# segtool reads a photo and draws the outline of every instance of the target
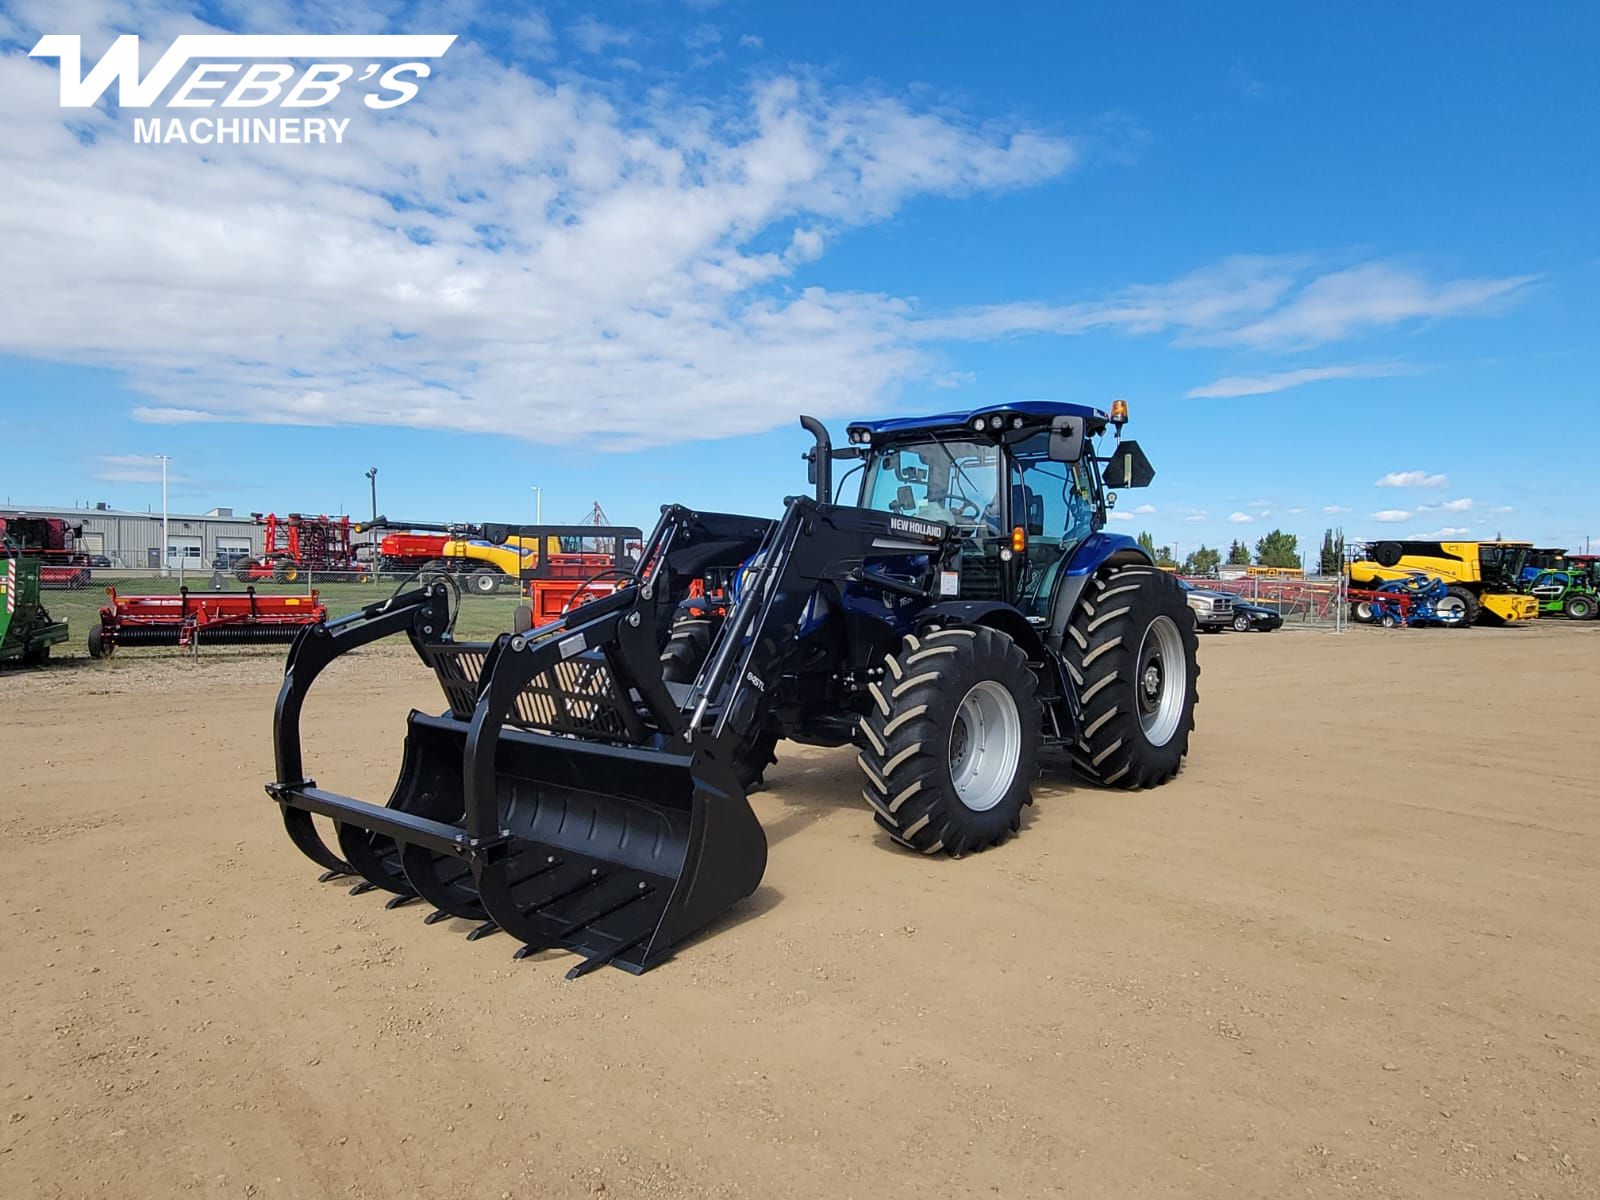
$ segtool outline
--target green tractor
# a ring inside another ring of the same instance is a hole
[[[8,538],[0,535],[0,664],[18,659],[26,666],[42,665],[48,660],[51,646],[69,638],[67,623],[53,621],[40,601],[40,558],[23,553],[20,547]]]
[[[1563,615],[1572,620],[1588,620],[1600,615],[1600,579],[1594,562],[1581,563],[1573,562],[1560,569],[1539,571],[1525,586],[1526,592],[1538,600],[1540,616]]]

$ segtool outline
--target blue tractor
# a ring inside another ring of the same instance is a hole
[[[291,649],[275,718],[276,779],[268,785],[296,845],[333,877],[359,874],[361,884],[513,936],[528,950],[559,946],[583,955],[577,974],[605,963],[642,972],[758,886],[766,864],[766,838],[746,798],[783,741],[856,748],[865,806],[893,843],[923,854],[963,855],[1000,844],[1018,830],[1045,749],[1062,750],[1082,777],[1131,790],[1165,783],[1180,771],[1193,725],[1197,677],[1195,621],[1178,585],[1131,539],[1104,529],[1117,489],[1148,485],[1154,472],[1137,442],[1121,439],[1126,410],[1027,401],[929,417],[854,423],[837,450],[820,421],[801,418],[814,443],[805,454],[814,495],[791,497],[777,520],[667,506],[635,565],[609,573],[621,586],[553,623],[474,644],[454,641],[449,591],[431,583],[306,631]],[[317,788],[303,764],[298,714],[317,672],[347,650],[402,632],[438,677],[449,711],[410,714],[400,778],[386,806]],[[315,815],[333,818],[338,851],[323,841]],[[834,464],[854,464],[834,488]]]

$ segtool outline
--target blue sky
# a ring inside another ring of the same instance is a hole
[[[1148,492],[1124,496],[1118,527],[1187,549],[1286,528],[1312,544],[1331,523],[1353,535],[1509,536],[1572,547],[1600,534],[1591,476],[1600,278],[1596,220],[1597,11],[1580,5],[1530,18],[1486,5],[879,5],[668,2],[514,8],[450,2],[395,8],[109,0],[76,8],[19,0],[0,11],[0,97],[13,115],[0,166],[10,197],[0,208],[0,412],[17,452],[0,456],[0,500],[160,507],[156,454],[171,455],[173,509],[368,511],[366,468],[377,465],[380,509],[410,519],[531,519],[538,484],[546,520],[576,520],[598,501],[614,521],[648,525],[663,501],[766,512],[805,487],[797,415],[868,416],[1031,398],[1128,403],[1158,478]],[[456,32],[460,36],[412,103],[378,115],[352,102],[343,146],[133,146],[126,111],[60,109],[56,63],[26,56],[39,33],[79,32],[96,59],[114,30],[142,33],[147,67],[177,32]]]

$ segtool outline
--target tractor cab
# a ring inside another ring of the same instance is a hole
[[[1102,529],[1116,496],[1109,488],[1146,486],[1155,473],[1135,441],[1120,441],[1127,405],[1117,400],[1110,414],[1080,405],[1033,402],[988,407],[929,418],[854,423],[848,430],[852,449],[831,452],[831,457],[864,459],[858,506],[948,527],[955,542],[957,581],[952,595],[963,600],[996,601],[1016,606],[1034,623],[1047,621],[1058,577],[1067,570],[1076,551]],[[1091,439],[1114,427],[1119,437],[1114,453],[1097,458]]]

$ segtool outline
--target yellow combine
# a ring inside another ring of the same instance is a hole
[[[1470,624],[1482,617],[1499,624],[1538,618],[1538,600],[1515,590],[1532,547],[1531,543],[1500,541],[1478,542],[1382,541],[1368,545],[1369,557],[1349,564],[1350,587],[1367,590],[1421,571],[1445,580],[1450,594],[1459,597],[1467,608],[1465,623]]]

